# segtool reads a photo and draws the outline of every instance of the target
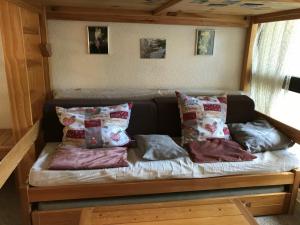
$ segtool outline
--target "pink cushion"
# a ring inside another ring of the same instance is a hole
[[[96,169],[109,168],[124,167],[128,167],[127,154],[127,148],[123,147],[116,147],[97,149],[87,149],[71,146],[59,146],[54,154],[51,162],[49,168],[51,170],[63,170]]]
[[[196,141],[189,143],[189,153],[192,160],[197,163],[223,162],[249,161],[250,161],[256,158],[256,156],[250,153],[245,150],[237,143],[233,141],[221,139],[209,139],[211,140],[201,141],[200,142]]]

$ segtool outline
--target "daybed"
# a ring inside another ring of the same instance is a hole
[[[254,215],[264,215],[284,213],[292,211],[300,179],[300,173],[296,170],[300,163],[300,148],[296,144],[292,149],[261,153],[257,154],[257,159],[249,162],[221,163],[195,164],[188,158],[178,159],[156,162],[141,162],[134,148],[129,150],[129,167],[97,170],[61,171],[47,170],[48,163],[57,144],[62,138],[62,126],[59,122],[55,112],[55,106],[71,107],[78,106],[100,106],[113,105],[125,102],[127,100],[76,99],[57,99],[47,102],[44,108],[44,115],[42,126],[46,146],[32,168],[29,177],[28,201],[32,206],[32,220],[34,225],[46,225],[50,224],[71,225],[78,224],[81,207],[112,204],[124,204],[159,201],[168,201],[182,199],[198,199],[202,201],[219,198],[237,198],[243,201]],[[175,137],[181,137],[181,129],[178,106],[175,97],[164,97],[147,100],[134,100],[130,123],[127,131],[130,136],[137,134],[165,134]],[[259,115],[254,109],[254,102],[248,97],[244,95],[228,95],[227,123],[254,121]],[[286,127],[281,130],[286,132]]]

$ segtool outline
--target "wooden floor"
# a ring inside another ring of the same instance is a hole
[[[259,225],[300,225],[300,215],[293,215],[295,216],[287,215],[277,215],[279,216],[275,216],[257,217],[256,219]]]
[[[21,225],[20,212],[20,208],[19,199],[16,188],[15,189],[14,175],[12,175],[0,191],[0,225]]]
[[[0,129],[0,160],[5,156],[14,145],[14,141],[12,133],[12,131],[8,129]]]

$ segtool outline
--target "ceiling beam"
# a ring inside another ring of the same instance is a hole
[[[300,19],[300,9],[293,9],[291,10],[287,10],[278,12],[263,14],[255,16],[252,17],[253,23],[257,23],[274,22],[278,21],[289,20]]]
[[[248,20],[241,16],[223,16],[211,14],[198,14],[198,16],[189,15],[167,16],[169,15],[155,16],[150,11],[128,10],[112,9],[96,8],[74,7],[60,7],[47,7],[47,18],[50,19],[75,20],[86,21],[116,22],[138,23],[159,24],[191,25],[200,26],[217,26],[240,27],[249,27],[249,20]]]
[[[155,15],[160,15],[166,12],[167,12],[168,9],[177,4],[183,1],[184,0],[171,0],[167,1],[167,2],[163,4],[152,12],[154,16]]]

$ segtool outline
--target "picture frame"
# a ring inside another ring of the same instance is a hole
[[[214,53],[214,44],[215,34],[215,30],[209,29],[197,29],[196,32],[196,36],[195,51],[195,55],[213,55]]]
[[[144,38],[140,39],[140,58],[145,59],[162,59],[166,58],[166,39],[154,38]]]
[[[97,54],[108,55],[109,53],[109,31],[108,26],[87,26],[88,44],[88,53],[91,54]]]

